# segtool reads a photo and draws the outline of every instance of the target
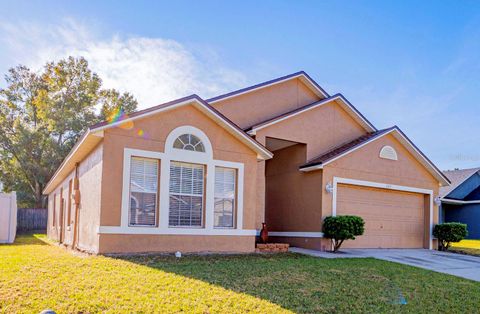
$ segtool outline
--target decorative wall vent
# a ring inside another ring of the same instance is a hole
[[[380,159],[381,158],[392,160],[398,160],[397,154],[394,148],[388,145],[383,147],[382,148],[379,155]]]

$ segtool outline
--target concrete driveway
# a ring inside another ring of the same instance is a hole
[[[471,256],[425,249],[345,249],[336,254],[298,248],[291,248],[290,251],[324,258],[362,258],[371,257],[379,259],[418,267],[469,279],[476,281],[480,281],[480,257]]]

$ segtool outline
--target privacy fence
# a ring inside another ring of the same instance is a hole
[[[47,227],[47,209],[41,208],[19,208],[17,211],[17,231],[22,232],[20,231],[24,231],[41,230],[46,231]]]

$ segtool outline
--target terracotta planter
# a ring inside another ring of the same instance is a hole
[[[262,223],[262,228],[260,234],[260,236],[262,243],[267,243],[268,241],[268,230],[266,224],[267,223]]]

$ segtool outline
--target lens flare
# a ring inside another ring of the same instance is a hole
[[[144,139],[148,139],[148,135],[143,129],[139,129],[138,128],[137,133],[138,136],[143,138]]]
[[[123,110],[119,108],[116,108],[110,115],[107,120],[109,124],[117,124],[117,128],[118,127],[122,129],[129,130],[133,129],[134,125],[133,121],[129,120],[126,120],[129,118],[127,114],[125,114]]]

